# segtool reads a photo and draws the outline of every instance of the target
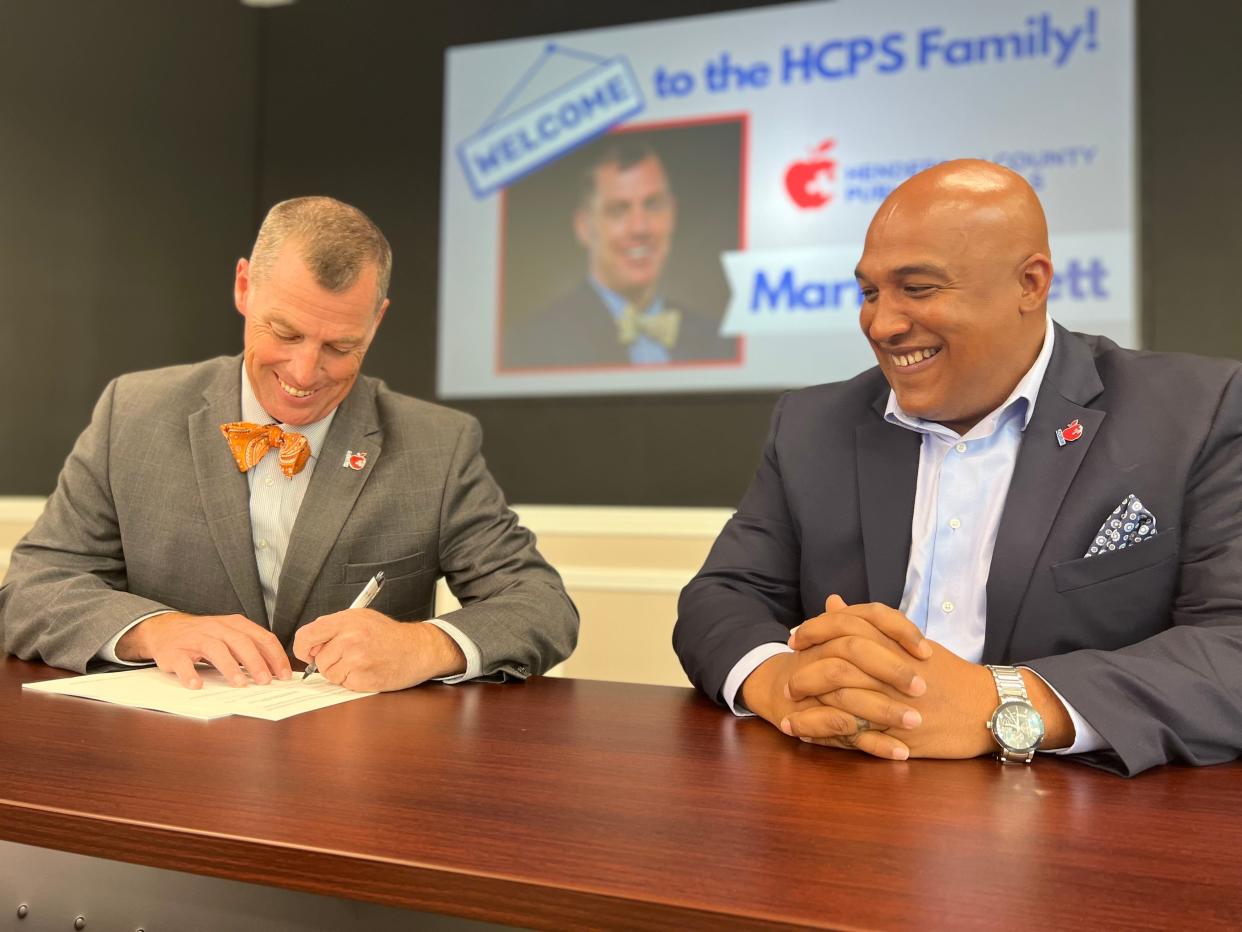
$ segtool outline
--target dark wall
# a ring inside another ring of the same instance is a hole
[[[641,0],[608,6],[565,0],[532,4],[387,0],[304,0],[258,13],[226,0],[165,4],[154,1],[107,4],[110,18],[83,0],[73,20],[29,4],[0,7],[1,177],[23,179],[18,191],[0,185],[0,280],[9,283],[0,378],[6,404],[0,415],[9,451],[33,429],[42,437],[30,456],[0,458],[0,494],[45,493],[105,379],[123,371],[239,350],[241,330],[229,294],[232,262],[250,247],[259,206],[298,194],[328,193],[361,206],[385,229],[396,251],[392,306],[365,368],[403,392],[434,398],[443,54],[450,45],[738,8],[755,4]],[[1242,7],[1233,0],[1202,0],[1191,6],[1139,0],[1139,158],[1143,319],[1146,346],[1242,357],[1242,336],[1231,277],[1242,256],[1242,122],[1232,116],[1242,93],[1242,63],[1233,46],[1242,29]],[[483,421],[489,463],[513,501],[605,504],[732,505],[752,473],[775,393],[456,403]],[[34,385],[43,393],[31,410],[11,406]],[[52,51],[61,59],[45,73],[43,63]]]
[[[46,494],[53,487],[59,468],[106,382],[119,373],[237,351],[242,320],[231,308],[231,271],[236,257],[248,251],[256,216],[255,147],[258,15],[234,2],[130,0],[124,3],[0,3],[0,398],[0,494]]]
[[[1147,348],[1242,358],[1242,294],[1235,282],[1242,267],[1242,167],[1242,55],[1237,50],[1242,34],[1242,5],[1235,0],[1204,0],[1191,4],[1139,0],[1138,62],[1140,206],[1144,344]]]

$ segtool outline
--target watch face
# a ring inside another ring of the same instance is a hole
[[[1028,703],[1019,701],[1003,703],[995,712],[993,722],[993,733],[1001,744],[1013,751],[1027,751],[1037,747],[1044,734],[1044,725],[1038,712]]]

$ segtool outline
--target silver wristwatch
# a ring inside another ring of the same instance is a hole
[[[1013,666],[987,665],[995,680],[999,698],[999,704],[986,725],[999,747],[997,758],[1006,763],[1030,763],[1045,735],[1045,727],[1041,716],[1030,702],[1020,671]]]

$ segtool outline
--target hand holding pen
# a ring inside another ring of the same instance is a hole
[[[349,607],[350,610],[367,608],[382,588],[384,577],[384,572],[380,571],[371,579]],[[313,673],[318,672],[316,663],[313,658],[306,668],[302,679],[304,680]]]

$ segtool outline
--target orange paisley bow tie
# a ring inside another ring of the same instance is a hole
[[[309,442],[303,434],[283,431],[276,424],[258,425],[247,422],[233,422],[221,425],[221,430],[228,443],[239,470],[244,473],[258,464],[272,447],[278,448],[280,470],[290,480],[303,469],[310,456]]]

